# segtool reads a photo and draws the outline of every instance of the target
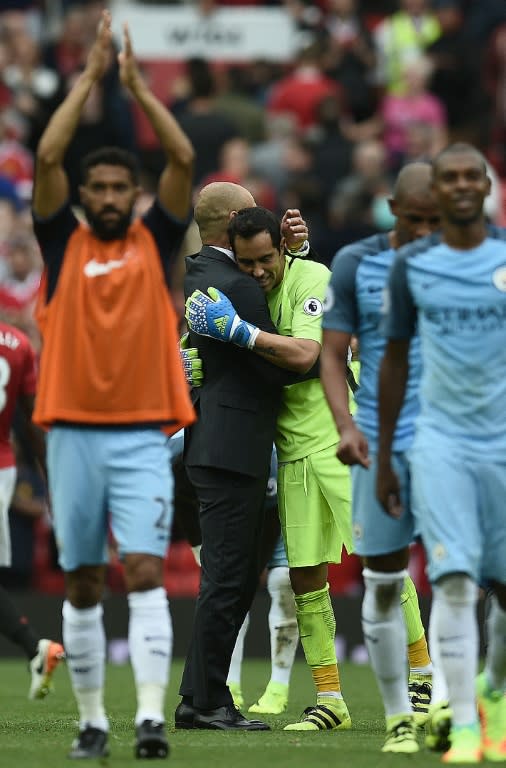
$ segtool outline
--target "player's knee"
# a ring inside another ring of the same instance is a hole
[[[320,590],[325,587],[327,580],[327,568],[326,564],[321,564],[317,566],[313,566],[290,568],[289,572],[290,580],[293,591],[296,595],[301,595]]]
[[[141,554],[130,554],[125,557],[125,581],[128,592],[141,592],[163,586],[163,560],[156,556]]]
[[[105,578],[105,569],[102,567],[84,567],[72,572],[66,573],[66,595],[68,600],[72,606],[78,609],[84,609],[92,607],[100,603],[103,597]]]
[[[448,604],[459,605],[473,603],[477,601],[478,595],[478,587],[474,581],[465,573],[455,573],[441,577],[436,583],[434,587],[435,595],[443,598]]]

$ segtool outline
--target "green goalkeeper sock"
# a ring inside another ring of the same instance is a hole
[[[425,632],[422,622],[420,613],[418,597],[414,583],[410,577],[406,576],[400,598],[407,634],[407,639],[409,663],[411,669],[425,669],[430,668],[431,662],[427,647]]]
[[[318,691],[339,691],[340,687],[334,641],[336,624],[327,584],[324,588],[301,595],[295,596],[297,621],[301,640],[307,663],[311,668],[314,680]]]

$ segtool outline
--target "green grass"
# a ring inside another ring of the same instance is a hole
[[[319,768],[388,768],[409,762],[410,768],[427,768],[440,764],[439,757],[422,749],[418,755],[406,757],[380,754],[384,731],[383,713],[375,682],[369,668],[345,663],[340,666],[344,694],[353,720],[353,729],[349,731],[308,733],[283,732],[283,726],[298,719],[302,710],[315,700],[310,674],[304,662],[297,661],[293,672],[289,708],[282,716],[265,717],[272,727],[272,732],[242,733],[221,733],[206,731],[173,731],[173,712],[178,702],[177,689],[181,672],[181,661],[175,661],[172,670],[172,682],[167,701],[167,716],[171,748],[170,765],[176,768]],[[26,664],[17,660],[0,660],[1,695],[0,702],[0,768],[70,768],[66,754],[76,731],[76,708],[65,669],[59,669],[55,676],[56,690],[44,702],[27,701],[28,679]],[[86,761],[85,765],[126,766],[140,765],[133,757],[133,720],[135,701],[130,666],[109,666],[107,673],[107,689],[106,704],[111,723],[110,747],[112,757],[102,761]],[[243,692],[248,706],[262,693],[269,674],[268,661],[251,659],[245,663],[243,673]]]

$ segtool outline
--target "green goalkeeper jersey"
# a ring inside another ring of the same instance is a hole
[[[281,335],[313,340],[321,344],[323,303],[330,276],[328,268],[318,262],[287,258],[283,279],[279,285],[266,295],[271,317]],[[338,442],[338,435],[332,415],[326,401],[321,383],[319,378],[291,385],[284,388],[282,404],[277,422],[276,447],[279,462],[298,460]]]

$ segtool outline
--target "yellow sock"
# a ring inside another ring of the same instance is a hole
[[[315,667],[311,669],[314,682],[318,693],[333,692],[340,692],[341,688],[338,668],[336,663],[322,667]]]
[[[425,633],[421,638],[408,646],[408,651],[409,665],[410,669],[423,668],[430,665],[431,661],[428,650]]]

